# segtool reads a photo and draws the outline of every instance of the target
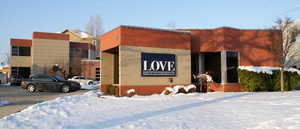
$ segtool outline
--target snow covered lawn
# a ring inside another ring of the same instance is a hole
[[[0,120],[0,128],[6,129],[15,128],[38,129],[99,129],[103,128],[130,129],[191,129],[195,128],[200,129],[275,129],[300,129],[300,92],[296,91],[280,93],[281,92],[272,92],[250,93],[245,92],[237,93],[226,93],[218,92],[203,94],[182,94],[171,96],[156,95],[148,96],[120,97],[104,96],[98,97],[94,90],[83,95],[63,97],[53,100],[34,105],[18,113],[6,117]]]

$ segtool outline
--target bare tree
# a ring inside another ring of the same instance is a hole
[[[102,22],[102,18],[98,15],[94,16],[91,16],[88,23],[87,22],[86,28],[86,32],[87,32],[93,36],[96,40],[96,43],[95,43],[97,51],[97,56],[99,53],[98,54],[99,49],[99,45],[100,41],[99,37],[102,32],[103,34]]]
[[[299,50],[297,51],[296,41],[297,37],[300,33],[298,26],[297,26],[291,18],[286,18],[282,19],[280,18],[276,20],[275,24],[272,28],[273,30],[270,36],[272,36],[271,37],[273,41],[272,49],[274,53],[276,53],[275,57],[280,66],[280,85],[281,91],[284,91],[284,69],[286,69],[300,63],[298,58],[296,58],[300,56],[300,52]]]
[[[97,37],[101,34],[103,30],[102,29],[102,20],[100,16],[98,15],[94,16],[96,17],[91,16],[88,23],[87,22],[86,28],[86,32],[87,32],[92,35],[92,36],[96,38]]]
[[[3,59],[1,59],[1,63],[2,67],[4,65],[10,65],[11,61],[11,56],[10,51],[8,51],[4,53],[1,58]]]

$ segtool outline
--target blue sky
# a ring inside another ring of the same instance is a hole
[[[56,32],[67,28],[84,30],[86,24],[91,16],[101,15],[103,22],[103,26],[104,32],[108,31],[120,25],[130,25],[150,27],[161,28],[166,28],[168,23],[175,24],[176,28],[214,28],[224,26],[246,29],[263,29],[271,27],[277,17],[291,17],[296,20],[300,19],[300,0],[211,0],[46,0],[1,0],[0,9],[0,55],[9,49],[9,38],[21,38],[30,39],[32,32],[36,31],[45,32]]]

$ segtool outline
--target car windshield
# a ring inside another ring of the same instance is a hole
[[[54,78],[60,81],[64,81],[66,80],[58,75],[53,75]]]

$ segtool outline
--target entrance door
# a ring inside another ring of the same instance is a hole
[[[204,58],[203,62],[204,60],[204,69],[203,73],[208,73],[208,75],[210,75],[215,83],[221,83],[221,52],[206,52],[208,53],[203,53]]]

